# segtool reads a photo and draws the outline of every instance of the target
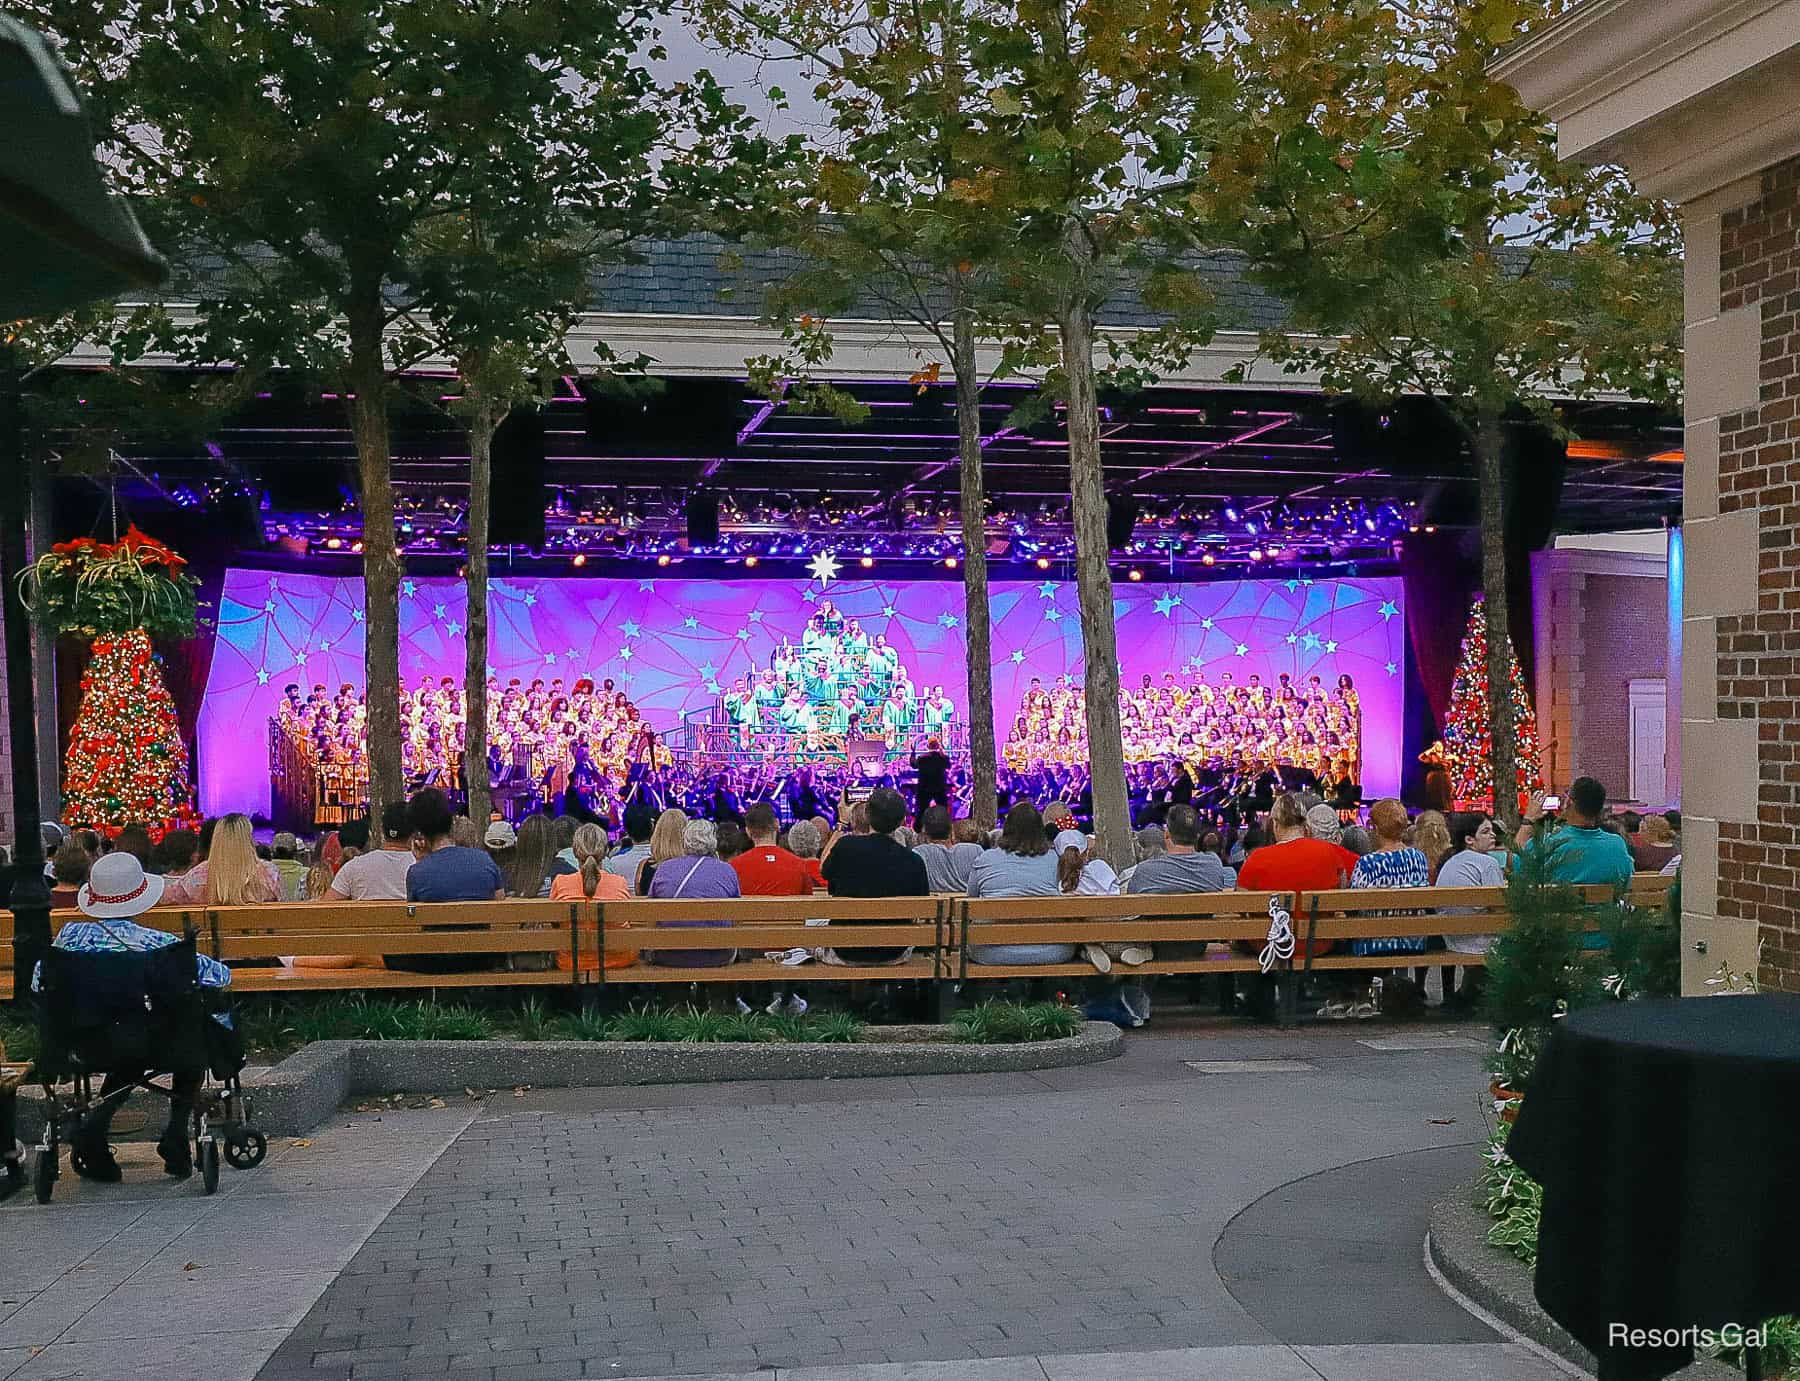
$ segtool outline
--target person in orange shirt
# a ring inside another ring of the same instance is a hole
[[[587,823],[577,828],[572,844],[579,871],[558,875],[552,880],[549,899],[554,901],[623,900],[631,895],[625,878],[605,871],[601,867],[607,851],[607,835],[598,825]],[[596,972],[602,965],[597,934],[595,944],[580,947],[580,967],[583,972]],[[624,950],[605,954],[603,963],[606,969],[629,967],[638,961],[637,951]],[[571,968],[570,956],[565,951],[556,954],[557,968],[567,971]]]

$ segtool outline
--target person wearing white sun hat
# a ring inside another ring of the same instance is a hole
[[[78,892],[77,905],[88,919],[64,924],[52,944],[57,949],[79,954],[149,953],[178,942],[176,935],[139,925],[132,919],[156,906],[166,890],[163,876],[146,873],[135,855],[115,851],[95,861],[88,881]],[[77,1170],[84,1178],[116,1183],[122,1175],[107,1141],[112,1115],[121,1100],[107,1096],[133,1084],[137,1072],[107,1073],[97,1105],[71,1143]],[[168,1174],[182,1178],[192,1173],[192,1151],[185,1132],[203,1070],[175,1070],[168,1125],[157,1147]],[[206,955],[197,955],[197,975],[200,986],[220,989],[230,986],[230,968]],[[33,976],[33,990],[40,989],[41,967]]]

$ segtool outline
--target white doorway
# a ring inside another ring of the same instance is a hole
[[[1659,809],[1667,804],[1667,682],[1661,678],[1628,681],[1628,708],[1631,799]]]

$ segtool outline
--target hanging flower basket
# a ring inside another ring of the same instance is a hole
[[[187,638],[195,634],[197,582],[185,572],[186,561],[168,548],[132,526],[113,544],[87,537],[56,545],[20,575],[20,596],[37,621],[52,632],[88,638],[118,637],[138,628],[158,637]]]

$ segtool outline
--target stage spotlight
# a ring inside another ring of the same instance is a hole
[[[572,564],[577,568],[585,566],[587,558],[585,553],[578,553],[573,557]]]
[[[860,563],[861,567],[867,569],[873,567],[875,563],[873,556],[865,555],[860,558]]]
[[[944,559],[945,566],[950,569],[956,569],[959,564],[958,559],[954,556],[949,556]]]
[[[1207,566],[1211,566],[1215,564],[1216,558],[1210,551],[1202,555],[1202,563]]]
[[[336,550],[342,547],[342,539],[334,536],[326,540],[326,545],[329,549]]]
[[[364,542],[360,539],[353,542],[350,549],[354,554],[361,554],[364,550]]]
[[[667,567],[671,561],[671,557],[666,553],[658,555],[657,562],[658,567]]]
[[[1260,562],[1263,558],[1263,552],[1259,549],[1252,549],[1249,554],[1250,559],[1254,562]]]
[[[755,568],[759,563],[759,559],[755,554],[747,555],[744,559],[744,565],[748,568]]]
[[[1135,582],[1143,580],[1143,572],[1136,568],[1132,568],[1128,573],[1129,580]]]
[[[1041,570],[1047,570],[1051,565],[1050,558],[1041,556],[1036,559],[1036,567]]]

